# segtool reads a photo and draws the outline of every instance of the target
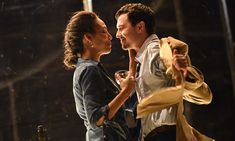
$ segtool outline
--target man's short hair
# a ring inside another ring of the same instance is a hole
[[[123,6],[116,12],[115,17],[117,20],[118,18],[118,17],[124,14],[127,14],[128,18],[132,25],[133,26],[134,26],[138,23],[142,21],[145,23],[146,30],[149,35],[153,33],[155,28],[155,21],[154,14],[153,10],[149,7],[140,3],[130,3]]]

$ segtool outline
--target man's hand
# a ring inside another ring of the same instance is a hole
[[[184,42],[169,36],[167,39],[167,41],[170,46],[172,50],[177,49],[177,52],[180,54],[186,55],[188,52],[188,45]]]
[[[189,65],[188,60],[186,55],[179,54],[176,48],[175,50],[174,48],[173,53],[173,63],[172,61],[173,68],[183,73],[183,76],[186,77],[187,73],[187,68]]]

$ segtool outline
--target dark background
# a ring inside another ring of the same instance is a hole
[[[85,141],[85,128],[82,121],[76,113],[72,91],[72,81],[73,71],[66,70],[62,63],[63,59],[63,35],[66,24],[73,12],[83,9],[83,4],[81,0],[1,0],[0,3],[0,141],[36,141],[36,131],[38,124],[43,124],[47,129],[48,140],[55,141]],[[122,50],[118,41],[115,37],[116,30],[114,14],[124,3],[131,2],[141,2],[153,8],[156,12],[156,19],[157,25],[156,32],[159,38],[170,36],[186,41],[190,48],[189,52],[192,63],[196,66],[204,73],[205,81],[210,87],[213,93],[213,100],[211,104],[203,106],[186,103],[185,113],[191,125],[203,133],[219,141],[235,141],[234,118],[234,101],[235,96],[233,90],[231,71],[229,67],[228,53],[231,53],[231,49],[227,51],[225,42],[228,37],[224,35],[222,15],[220,11],[220,0],[146,0],[142,1],[118,0],[93,0],[93,9],[106,23],[113,36],[113,45],[111,54],[103,57],[101,60],[112,76],[115,71],[119,69],[127,69],[128,61],[127,52]],[[229,15],[232,35],[234,35],[235,13],[233,7],[235,3],[233,0],[227,0],[227,11]]]

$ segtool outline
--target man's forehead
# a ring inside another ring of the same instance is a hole
[[[128,24],[129,21],[128,18],[127,14],[123,14],[119,16],[117,20],[117,27],[123,26],[127,24]]]

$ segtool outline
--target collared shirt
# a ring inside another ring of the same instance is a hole
[[[171,77],[166,75],[165,72],[166,69],[163,64],[160,58],[159,51],[159,40],[156,34],[151,34],[145,41],[140,49],[137,54],[136,59],[141,65],[139,74],[137,78],[136,79],[137,83],[136,86],[136,90],[139,102],[145,97],[152,93],[153,91],[175,85],[175,81]],[[141,118],[142,129],[143,135],[144,137],[154,129],[163,125],[172,125],[176,124],[176,108],[177,107],[173,106],[164,109],[160,111]]]

